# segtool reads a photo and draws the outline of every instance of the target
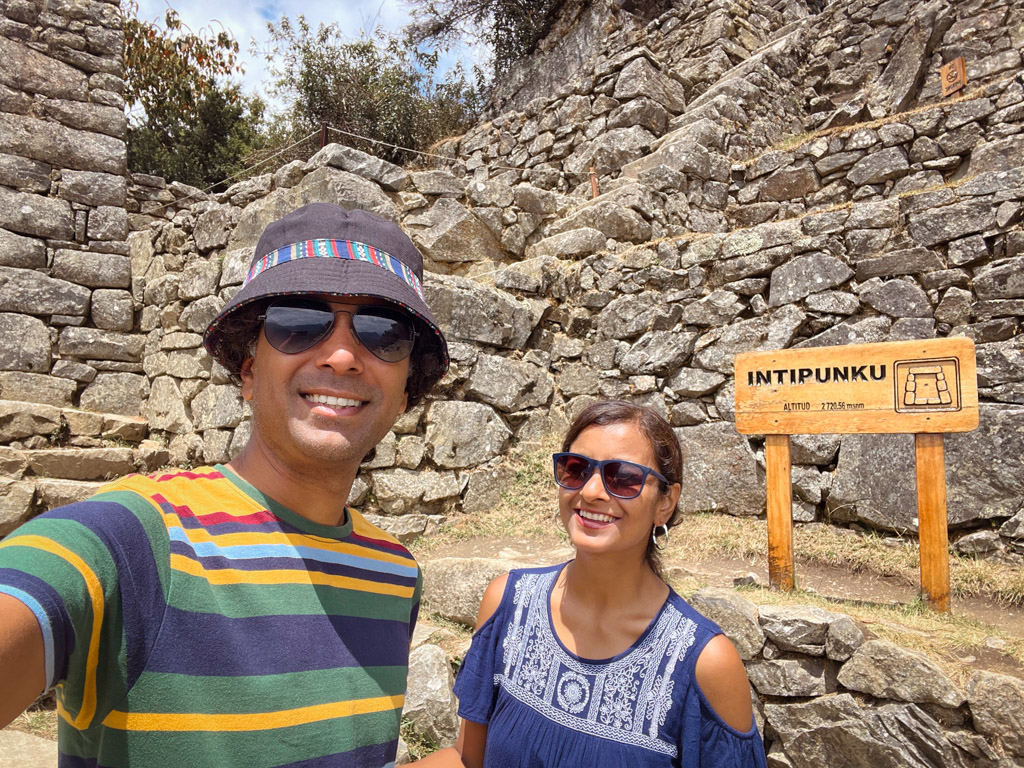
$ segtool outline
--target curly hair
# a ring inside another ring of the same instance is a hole
[[[267,297],[241,306],[221,320],[215,334],[210,335],[207,341],[207,350],[228,372],[235,383],[241,384],[240,372],[243,362],[254,355],[261,326],[261,318],[267,307],[276,297]],[[410,358],[410,365],[406,388],[409,408],[419,403],[444,375],[443,354],[440,341],[434,332],[426,323],[410,313],[416,325],[417,333],[416,342]]]
[[[604,426],[625,423],[634,425],[647,441],[655,457],[657,469],[668,481],[669,485],[681,484],[683,477],[683,456],[680,442],[672,428],[659,414],[649,407],[621,400],[596,401],[582,410],[570,426],[563,440],[562,451],[569,451],[571,446],[583,431],[592,426]],[[648,540],[644,558],[656,574],[661,576],[659,557],[653,538]],[[665,526],[673,527],[682,521],[678,504]],[[659,480],[659,491],[663,494],[668,493],[669,487]]]

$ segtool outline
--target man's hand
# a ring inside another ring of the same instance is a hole
[[[23,603],[5,594],[0,594],[0,683],[0,727],[4,727],[29,706],[43,691],[46,684],[45,675],[44,646],[42,632],[35,616]]]

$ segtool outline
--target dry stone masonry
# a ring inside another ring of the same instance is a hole
[[[8,4],[0,46],[22,67],[5,71],[0,196],[0,391],[5,468],[0,529],[6,531],[58,500],[76,497],[127,464],[94,453],[117,449],[138,469],[227,460],[246,440],[250,423],[235,386],[201,349],[202,329],[240,284],[252,247],[267,222],[313,200],[364,208],[401,222],[427,257],[429,299],[452,342],[452,370],[432,399],[403,418],[365,467],[351,498],[404,538],[421,534],[446,515],[492,506],[504,483],[503,454],[559,428],[594,397],[632,397],[659,409],[677,428],[687,450],[686,511],[764,512],[763,446],[732,429],[732,358],[745,350],[965,335],[977,341],[983,425],[948,441],[950,520],[960,551],[1019,560],[1024,544],[1024,482],[1019,468],[1024,372],[1019,326],[1024,307],[1022,201],[1024,197],[1024,90],[1018,77],[1024,5],[997,0],[919,5],[889,0],[817,7],[798,3],[672,3],[645,17],[613,4],[596,3],[541,47],[551,56],[569,45],[581,66],[554,71],[538,97],[524,78],[492,119],[444,146],[451,161],[430,169],[403,169],[340,144],[214,195],[147,175],[125,175],[117,6]],[[795,438],[794,516],[909,533],[916,527],[908,437]],[[970,95],[945,102],[938,96],[937,67],[955,53],[967,57]],[[64,449],[69,460],[41,463],[36,453]]]
[[[0,11],[0,258],[0,537],[41,511],[88,495],[104,479],[129,472],[228,460],[248,439],[250,418],[235,386],[201,349],[201,331],[241,284],[254,243],[266,224],[305,202],[326,201],[369,210],[401,223],[426,256],[428,299],[450,340],[452,367],[436,393],[401,418],[364,466],[350,499],[404,541],[425,533],[448,515],[488,510],[510,479],[503,458],[512,447],[536,444],[597,397],[626,397],[651,405],[673,423],[686,451],[684,510],[761,516],[765,501],[763,442],[734,430],[732,364],[736,352],[963,335],[977,342],[981,427],[947,440],[950,525],[957,551],[1022,563],[1024,548],[1024,348],[1019,329],[1024,310],[1024,90],[1022,84],[1023,0],[859,0],[830,4],[789,0],[636,3],[602,0],[580,5],[501,87],[489,119],[440,149],[449,160],[428,168],[401,168],[340,144],[214,195],[125,169],[119,6],[104,0],[9,0]],[[836,754],[867,756],[857,765],[1010,766],[1023,761],[1020,681],[982,673],[960,688],[908,652],[864,638],[848,618],[812,609],[782,611],[707,593],[697,601],[728,630],[747,661],[775,766],[829,765]],[[802,522],[847,524],[903,534],[917,529],[910,436],[806,436],[793,439],[794,518]],[[421,732],[440,738],[451,729],[448,679],[427,683],[415,707]],[[967,60],[968,92],[959,99],[941,99],[937,68],[959,54]],[[446,670],[436,651],[418,655],[416,669]],[[472,622],[474,596],[458,617]]]

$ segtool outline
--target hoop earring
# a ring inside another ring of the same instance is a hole
[[[669,541],[669,530],[667,525],[663,524],[662,525],[653,527],[651,538],[656,550],[663,551],[667,548]],[[664,544],[659,544],[657,535],[659,527],[664,529]]]

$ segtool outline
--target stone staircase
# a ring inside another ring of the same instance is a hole
[[[145,419],[118,414],[102,413],[24,401],[0,400],[0,538],[41,511],[87,498],[107,481],[134,472],[151,472],[169,463],[170,455],[166,447],[148,438],[149,424]]]

